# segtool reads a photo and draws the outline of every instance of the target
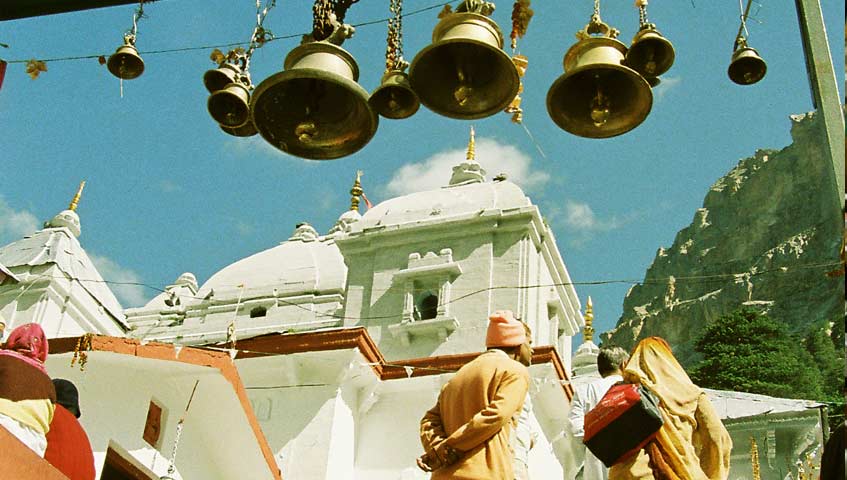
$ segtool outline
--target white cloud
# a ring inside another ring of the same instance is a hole
[[[108,281],[107,285],[113,292],[124,307],[134,307],[144,305],[148,299],[148,295],[146,295],[145,289],[141,284],[141,277],[133,270],[122,266],[110,258],[89,253],[90,258],[104,280]]]
[[[400,195],[415,192],[435,189],[447,185],[452,173],[452,167],[463,161],[466,156],[466,149],[456,149],[437,153],[422,161],[404,165],[396,171],[385,188],[387,195]],[[476,142],[476,158],[486,172],[489,178],[505,172],[509,180],[526,188],[544,184],[550,178],[547,173],[531,170],[531,158],[514,146],[500,143],[492,139],[478,138]]]
[[[660,84],[656,86],[653,90],[653,94],[656,101],[660,100],[672,89],[676,88],[682,81],[681,77],[663,77]]]
[[[172,193],[181,191],[182,187],[176,183],[167,179],[165,179],[158,182],[158,186],[161,191],[165,193]]]
[[[40,228],[40,223],[35,215],[26,210],[16,210],[10,206],[1,196],[0,198],[0,246],[4,245],[17,240],[36,231]]]
[[[619,227],[621,223],[615,216],[604,220],[599,218],[587,203],[579,202],[572,200],[568,200],[565,205],[564,220],[566,225],[578,230],[592,232],[612,230]]]

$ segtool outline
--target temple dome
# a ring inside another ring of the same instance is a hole
[[[507,181],[471,183],[447,186],[439,189],[413,193],[387,200],[368,210],[359,222],[353,225],[353,232],[365,230],[370,228],[439,219],[444,220],[454,217],[491,209],[504,210],[531,206],[530,200],[517,184]]]
[[[202,298],[211,294],[215,302],[242,296],[246,298],[269,295],[282,296],[323,292],[344,292],[347,270],[343,257],[332,238],[318,236],[312,227],[307,224],[301,224],[290,239],[274,247],[254,254],[225,267],[213,275],[200,289],[198,296]]]

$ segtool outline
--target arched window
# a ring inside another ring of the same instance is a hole
[[[424,292],[416,303],[418,310],[420,313],[420,319],[423,320],[433,319],[437,317],[438,301],[438,296],[430,292]]]
[[[267,309],[264,307],[261,306],[251,309],[250,314],[250,318],[264,317],[267,313]]]

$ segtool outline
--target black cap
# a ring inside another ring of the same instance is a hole
[[[79,398],[78,391],[75,385],[68,380],[57,378],[52,380],[56,391],[57,403],[64,407],[78,418],[82,415],[79,408]]]

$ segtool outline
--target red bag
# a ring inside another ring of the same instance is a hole
[[[659,399],[650,391],[641,385],[620,383],[611,387],[596,406],[587,413],[584,419],[584,443],[590,451],[608,467],[626,459],[637,452],[655,437],[663,422],[659,407]]]

